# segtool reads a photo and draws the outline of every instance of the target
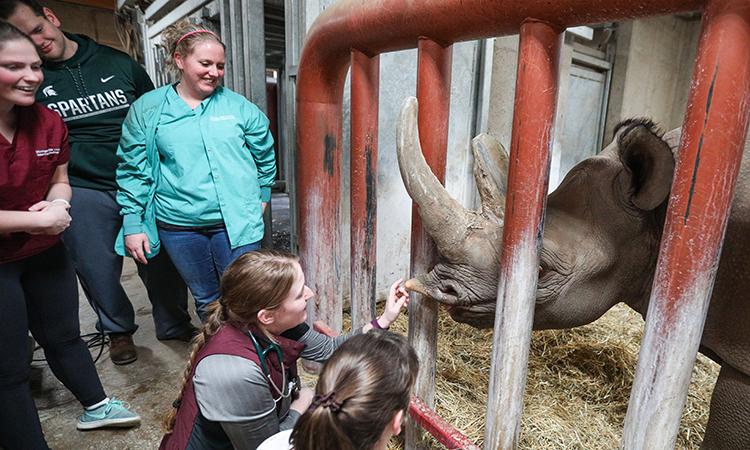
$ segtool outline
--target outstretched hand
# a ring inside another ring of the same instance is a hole
[[[383,314],[378,318],[378,322],[383,328],[387,328],[397,319],[403,308],[404,308],[408,305],[409,295],[403,284],[403,279],[399,279],[391,285]]]

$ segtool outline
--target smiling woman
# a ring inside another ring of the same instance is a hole
[[[263,215],[276,173],[273,139],[268,127],[269,121],[259,108],[240,95],[221,86],[225,64],[224,45],[215,33],[199,25],[182,21],[167,28],[163,34],[163,41],[171,57],[170,62],[179,75],[179,81],[146,94],[133,105],[124,124],[118,154],[120,162],[117,172],[118,191],[117,198],[124,221],[118,252],[126,252],[143,264],[157,253],[162,243],[173,259],[174,264],[195,298],[197,312],[203,321],[207,320],[208,306],[219,297],[219,278],[227,266],[240,255],[259,248],[264,230]]]
[[[6,140],[11,141],[13,136],[8,127],[15,126],[16,106],[31,106],[35,101],[35,93],[43,79],[41,68],[41,60],[33,44],[28,38],[13,27],[4,24],[0,30],[0,112],[7,118],[0,123],[1,131]]]
[[[40,58],[32,41],[18,29],[0,20],[0,293],[0,341],[0,404],[13,406],[0,409],[0,447],[9,449],[22,448],[47,449],[46,443],[28,384],[30,370],[26,345],[29,331],[44,349],[46,358],[54,373],[82,404],[85,410],[78,420],[78,429],[92,429],[107,426],[135,426],[141,419],[131,412],[120,401],[106,397],[87,347],[79,336],[78,307],[78,291],[72,263],[65,248],[60,241],[60,235],[72,222],[69,214],[71,190],[68,180],[67,167],[70,154],[65,124],[56,113],[35,102],[35,92],[43,80]]]

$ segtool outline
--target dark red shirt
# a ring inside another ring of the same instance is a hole
[[[59,115],[39,103],[26,107],[18,107],[18,119],[14,141],[10,143],[0,135],[0,210],[26,211],[34,204],[45,199],[53,175],[57,167],[68,162],[70,152],[68,142],[67,129]],[[19,260],[39,253],[55,245],[61,236],[33,235],[23,232],[0,234],[0,263]]]

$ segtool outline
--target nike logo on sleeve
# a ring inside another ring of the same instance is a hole
[[[111,76],[104,78],[100,78],[100,81],[103,83],[105,83],[114,78],[114,74],[113,76]]]

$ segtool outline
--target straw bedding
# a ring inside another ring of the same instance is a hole
[[[609,449],[618,448],[631,387],[634,376],[643,325],[642,317],[623,305],[618,305],[597,321],[589,325],[569,330],[552,330],[533,332],[522,422],[520,447],[526,449]],[[478,330],[455,322],[441,312],[436,383],[436,408],[438,413],[479,444],[483,444],[485,410],[491,353],[492,330]],[[693,375],[676,445],[680,449],[698,449],[707,421],[711,390],[718,374],[718,366],[700,354]],[[391,330],[405,334],[407,320],[403,315]],[[429,447],[443,448],[434,441],[430,441]],[[393,440],[394,449],[402,445]]]

